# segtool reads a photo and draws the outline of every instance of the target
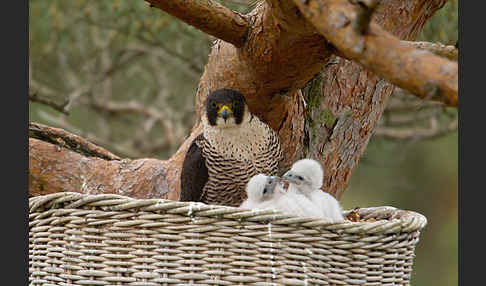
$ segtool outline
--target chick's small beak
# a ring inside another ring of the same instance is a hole
[[[232,110],[226,105],[224,105],[219,109],[218,114],[220,114],[225,121],[227,120],[232,113]]]
[[[290,182],[297,183],[295,184],[300,184],[300,182],[299,182],[291,171],[288,171],[281,177],[289,181]]]

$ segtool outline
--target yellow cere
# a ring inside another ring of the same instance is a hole
[[[223,112],[225,108],[228,112],[232,113],[232,109],[227,106],[228,105],[223,105],[218,111],[219,114]]]

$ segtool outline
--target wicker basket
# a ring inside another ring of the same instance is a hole
[[[391,207],[362,208],[358,212],[363,219],[375,218],[370,222],[350,222],[331,224],[323,220],[286,215],[272,210],[250,211],[238,208],[156,199],[141,200],[115,195],[89,195],[67,192],[29,198],[29,285],[255,285],[410,285],[415,245],[419,242],[420,231],[426,224],[426,218],[420,214]]]

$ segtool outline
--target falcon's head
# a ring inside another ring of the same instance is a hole
[[[275,176],[267,176],[263,174],[257,174],[250,179],[247,184],[246,189],[247,194],[248,198],[254,201],[259,202],[265,201],[270,199],[279,194],[278,191],[276,194],[275,189],[276,185],[280,182],[280,178]]]
[[[311,191],[321,188],[323,181],[323,170],[321,166],[317,161],[310,159],[301,159],[293,164],[290,170],[285,173],[283,177],[291,183],[295,184],[302,192]]]
[[[244,96],[238,91],[230,89],[219,89],[209,94],[206,100],[206,113],[209,125],[221,128],[234,127],[239,125],[248,119],[249,115],[248,107]]]

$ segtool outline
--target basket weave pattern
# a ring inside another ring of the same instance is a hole
[[[417,213],[389,207],[363,208],[358,211],[362,219],[375,218],[373,222],[349,222],[332,224],[320,219],[296,217],[271,210],[254,211],[237,208],[157,199],[143,200],[114,195],[90,195],[66,192],[36,197],[29,199],[29,285],[247,285],[409,285],[412,268],[415,246],[418,242],[420,231],[427,223],[425,217]]]

